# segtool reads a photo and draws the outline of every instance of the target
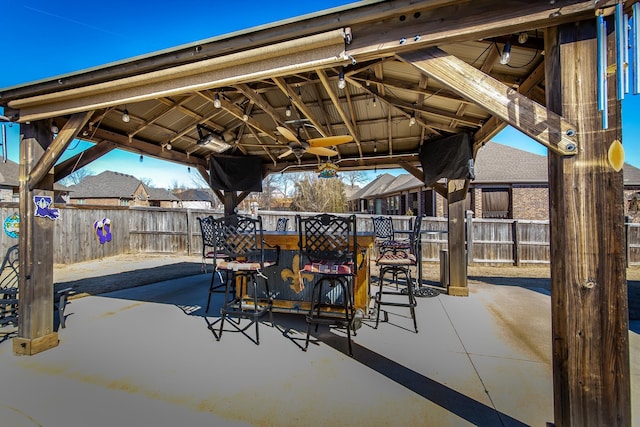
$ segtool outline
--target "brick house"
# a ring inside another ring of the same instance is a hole
[[[6,161],[0,161],[0,202],[19,202],[19,164],[7,159]],[[63,203],[67,203],[68,191],[68,187],[54,182],[54,202],[58,204]]]
[[[547,220],[549,215],[548,204],[548,177],[546,157],[493,142],[489,142],[477,154],[475,165],[475,179],[471,182],[467,199],[467,209],[472,211],[475,218],[503,218]],[[355,212],[365,212],[377,215],[405,215],[410,208],[413,213],[439,217],[446,216],[447,203],[445,199],[434,191],[425,187],[421,181],[408,174],[403,174],[396,177],[389,174],[382,174],[350,198],[350,209]],[[640,222],[640,169],[626,163],[623,170],[626,203],[625,212],[631,222]]]
[[[142,182],[133,176],[117,172],[109,171],[105,171],[97,175],[87,176],[78,184],[69,187],[69,204],[88,205],[129,206],[142,206],[147,207],[152,206],[150,192]]]

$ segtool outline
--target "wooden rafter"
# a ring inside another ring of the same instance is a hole
[[[276,77],[272,79],[279,88],[285,94],[304,116],[310,120],[310,122],[323,138],[329,135],[324,126],[319,121],[297,93],[290,87],[282,77]]]
[[[507,126],[507,123],[493,115],[474,135],[474,153],[483,145],[490,140],[499,132]],[[527,78],[523,82],[518,88],[518,92],[524,95],[527,95],[536,88],[539,83],[544,80],[544,62],[541,62]]]
[[[117,147],[115,143],[107,141],[102,141],[76,155],[58,164],[54,168],[54,181],[59,181],[108,153]]]
[[[44,153],[29,173],[27,180],[29,191],[32,191],[39,186],[41,182],[54,166],[57,161],[64,152],[69,143],[73,140],[89,120],[94,111],[87,111],[89,112],[75,114],[70,117],[51,144],[46,149]]]
[[[178,102],[176,102],[166,98],[161,98],[160,101],[165,103],[166,107],[147,120],[142,124],[132,131],[127,134],[132,137],[138,133],[144,130],[168,114],[174,111],[179,107],[187,103],[196,97],[196,95],[191,95],[184,98]]]
[[[576,155],[578,146],[577,129],[575,125],[567,121],[560,116],[532,101],[517,91],[506,86],[457,58],[437,48],[431,48],[421,51],[398,55],[406,62],[481,106],[488,111],[531,137],[554,152],[564,155]]]
[[[338,112],[343,122],[347,128],[358,148],[359,154],[362,158],[362,148],[360,143],[358,134],[356,130],[352,125],[340,102],[339,98],[330,85],[328,77],[324,71],[325,70],[318,70],[316,71],[324,87],[332,101],[334,106]]]

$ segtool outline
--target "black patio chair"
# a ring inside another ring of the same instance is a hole
[[[413,228],[409,236],[410,243],[408,250],[400,250],[395,247],[384,248],[376,260],[376,264],[380,270],[378,279],[379,289],[375,296],[376,320],[375,329],[379,326],[380,312],[383,311],[383,306],[405,307],[409,308],[414,327],[416,334],[418,331],[415,310],[417,303],[414,292],[415,288],[411,274],[411,268],[415,266],[417,270],[420,260],[421,217],[417,217],[413,223]],[[396,285],[396,290],[384,290],[384,276],[391,273],[392,279]],[[397,295],[407,295],[409,302],[400,302],[395,299],[391,300],[383,297],[385,296]],[[399,289],[399,283],[398,278],[402,276],[405,278],[404,289]],[[384,310],[384,320],[388,322],[388,313]]]
[[[239,215],[233,215],[214,220],[214,272],[224,273],[226,278],[225,282],[225,297],[221,311],[219,334],[216,339],[220,341],[227,316],[239,319],[250,319],[249,325],[244,326],[230,322],[236,329],[243,333],[254,323],[256,328],[256,338],[254,342],[259,345],[259,319],[268,314],[270,322],[273,325],[272,314],[273,296],[269,290],[268,281],[264,273],[266,269],[277,265],[279,258],[279,246],[270,251],[265,249],[261,216],[255,218]],[[263,284],[262,293],[259,295],[258,277]],[[221,250],[226,258],[216,256]],[[236,292],[236,284],[239,288]]]
[[[0,327],[11,325],[18,326],[19,308],[19,245],[13,245],[7,249],[0,270]],[[65,312],[68,301],[68,297],[74,288],[70,287],[56,291],[56,297],[54,301],[53,308],[58,311],[60,328],[66,328],[65,316]]]
[[[351,333],[359,326],[352,322],[355,314],[353,303],[353,284],[357,271],[357,252],[356,219],[355,215],[344,217],[328,214],[321,214],[306,218],[296,215],[296,221],[299,234],[300,260],[300,271],[314,274],[314,282],[311,293],[311,308],[306,316],[307,326],[307,332],[304,352],[308,349],[311,325],[315,324],[316,332],[319,324],[344,327],[347,333],[349,355],[352,355]]]
[[[223,279],[221,272],[215,272],[215,264],[213,261],[216,257],[223,259],[228,257],[220,247],[216,252],[215,227],[217,225],[213,216],[208,216],[206,217],[198,217],[197,219],[200,225],[202,240],[202,263],[204,272],[207,273],[206,264],[207,260],[211,258],[213,268],[211,277],[207,304],[205,312],[208,313],[210,305],[212,294],[225,292],[225,282],[228,278],[227,273]],[[216,282],[216,275],[220,279]]]

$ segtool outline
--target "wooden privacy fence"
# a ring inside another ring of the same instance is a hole
[[[54,228],[54,264],[68,264],[128,253],[159,253],[199,255],[202,249],[198,217],[210,215],[221,216],[219,212],[203,209],[161,208],[138,208],[99,206],[74,206],[59,207],[60,219],[52,221]],[[515,265],[549,263],[549,221],[501,219],[478,219],[467,216],[466,238],[469,264],[511,264]],[[427,262],[439,262],[440,252],[447,249],[447,218],[424,217],[422,225],[422,259]],[[640,265],[640,223],[626,223],[625,228],[627,240],[627,261],[630,266]],[[288,230],[295,230],[295,212],[259,211],[265,230],[275,230],[278,217],[289,217]],[[94,228],[94,222],[109,217],[111,224],[112,241],[102,244],[98,241]],[[2,221],[18,212],[18,203],[0,203]],[[0,236],[0,249],[2,254],[19,240],[3,232]],[[399,230],[409,230],[410,216],[392,216],[395,228]],[[371,215],[358,215],[358,230],[373,231]],[[315,213],[299,213],[304,216]]]

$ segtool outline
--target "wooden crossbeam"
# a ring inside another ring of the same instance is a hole
[[[536,103],[512,88],[508,87],[463,61],[437,48],[429,48],[421,51],[399,54],[400,58],[422,72],[437,80],[459,94],[475,102],[475,103],[556,153],[563,155],[575,155],[578,150],[578,142],[577,127],[559,115]]]
[[[30,172],[27,179],[29,191],[36,189],[44,177],[49,173],[68,145],[77,135],[82,128],[86,124],[93,113],[92,111],[82,113],[74,114],[65,124],[51,144],[46,149],[44,153]]]

